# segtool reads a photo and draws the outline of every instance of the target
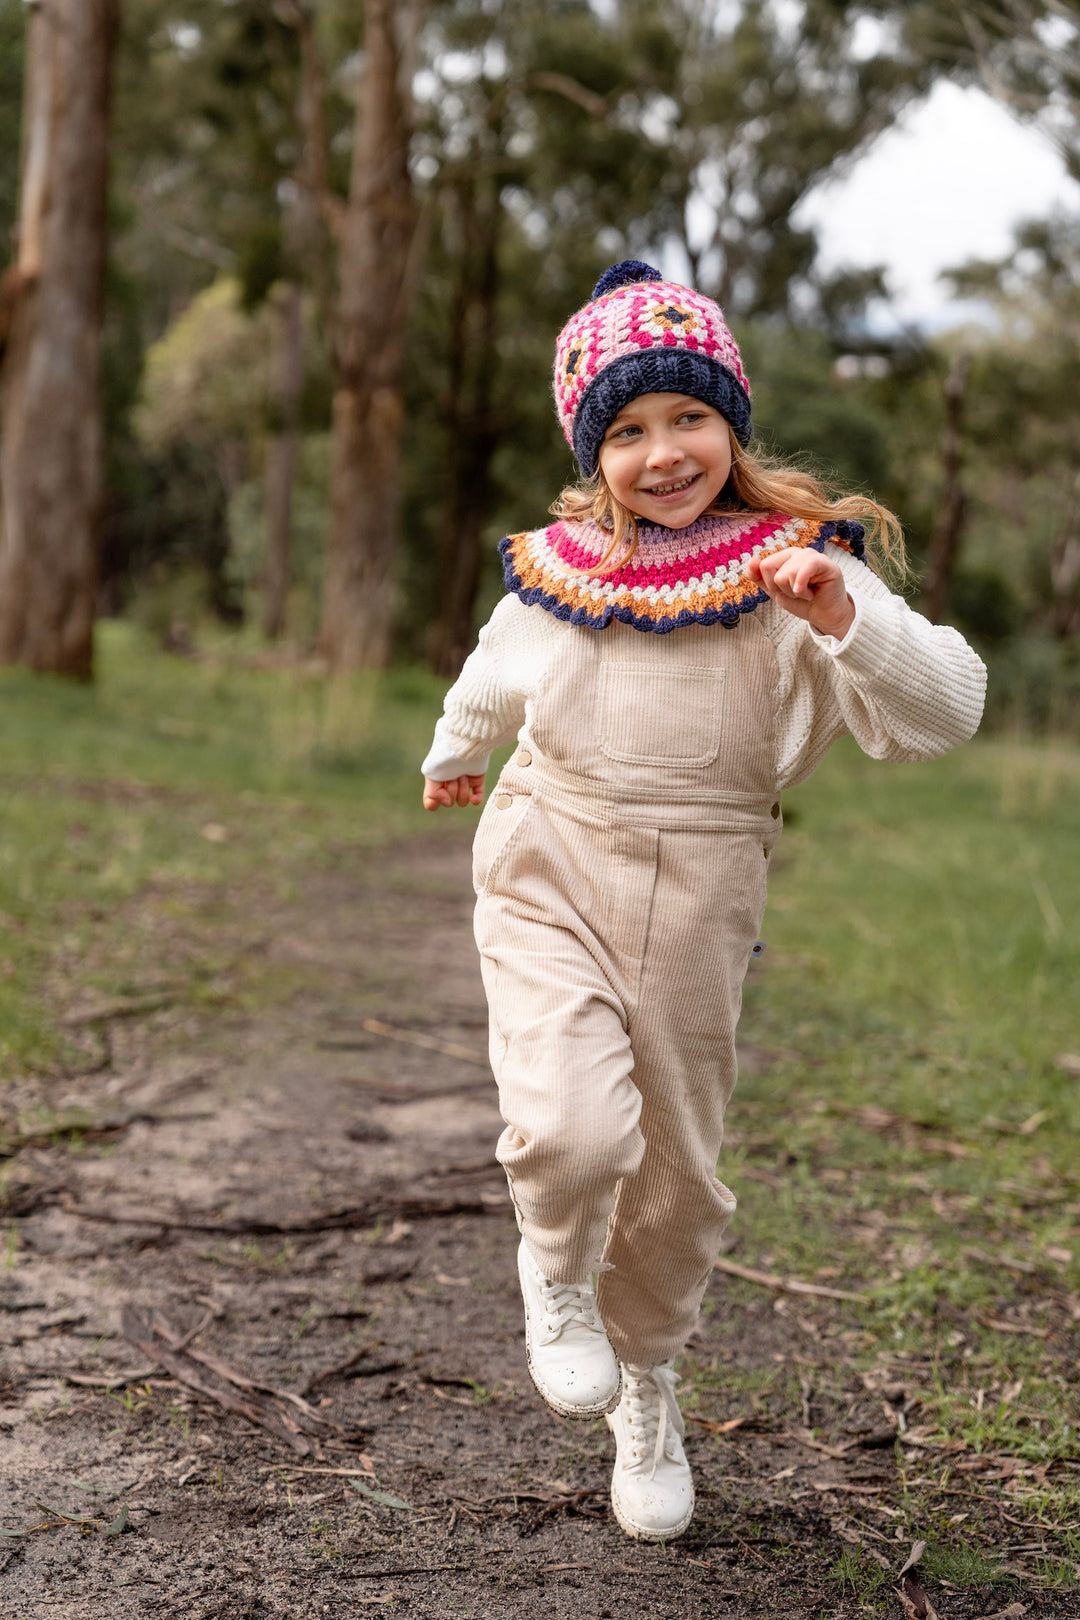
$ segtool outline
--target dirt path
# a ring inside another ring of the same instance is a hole
[[[284,987],[277,1007],[250,1013],[226,996],[199,1009],[83,1008],[89,1030],[111,1030],[111,1060],[94,1076],[49,1088],[52,1109],[87,1108],[99,1131],[25,1144],[4,1190],[15,1213],[0,1281],[0,1526],[29,1533],[0,1538],[0,1595],[6,1620],[342,1616],[372,1606],[415,1617],[810,1617],[902,1612],[889,1581],[869,1609],[836,1579],[840,1556],[862,1542],[877,1569],[898,1571],[910,1546],[887,1503],[897,1478],[880,1395],[834,1374],[814,1310],[717,1279],[685,1371],[700,1506],[690,1535],[667,1549],[626,1540],[607,1511],[608,1431],[556,1422],[533,1394],[525,1373],[513,1260],[516,1234],[491,1148],[500,1125],[483,1054],[485,1010],[471,940],[467,841],[436,837],[369,857],[365,871],[316,881],[252,933],[238,908],[232,960],[256,950]],[[1008,1598],[988,1593],[941,1607],[942,1620],[1008,1611]],[[752,1394],[755,1373],[772,1365],[784,1373],[789,1409]],[[857,1440],[845,1448],[804,1442],[839,1415]],[[1024,1598],[1030,1615],[1080,1615],[1067,1598]],[[369,1018],[434,1040],[432,1049],[364,1028]],[[162,958],[178,947],[160,918]]]

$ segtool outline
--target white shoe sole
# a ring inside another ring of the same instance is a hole
[[[611,1495],[611,1504],[613,1512],[622,1530],[633,1539],[658,1542],[671,1540],[683,1535],[690,1525],[696,1504],[693,1498],[685,1515],[674,1527],[662,1530],[639,1526],[624,1513],[613,1488]]]
[[[545,1387],[534,1366],[528,1322],[526,1317],[526,1351],[529,1374],[538,1393],[551,1410],[562,1418],[587,1421],[605,1416],[615,1410],[621,1400],[622,1390],[621,1368],[618,1386],[610,1399],[606,1402],[588,1406],[567,1404],[556,1397]]]

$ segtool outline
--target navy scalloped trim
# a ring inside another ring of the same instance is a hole
[[[869,566],[864,538],[865,532],[864,526],[856,520],[828,520],[822,524],[819,537],[823,541],[833,539],[843,541],[854,557]],[[823,549],[815,544],[814,549]]]
[[[663,277],[660,271],[641,261],[627,259],[611,266],[603,273],[593,289],[590,302],[624,285],[633,285],[645,281],[661,281]]]
[[[734,628],[743,616],[770,599],[763,589],[736,604],[730,603],[720,609],[708,608],[697,614],[684,609],[680,614],[645,622],[629,608],[606,605],[597,615],[584,608],[573,608],[539,586],[525,588],[521,575],[516,571],[511,553],[513,537],[508,536],[499,542],[499,551],[503,559],[504,580],[509,593],[517,595],[524,605],[538,605],[561,621],[598,630],[605,628],[614,618],[643,633],[667,634],[676,629],[696,624],[707,625],[718,623],[725,628]],[[823,552],[826,541],[834,538],[845,541],[850,547],[853,555],[867,565],[863,525],[850,520],[831,520],[822,524],[818,537],[805,548]]]

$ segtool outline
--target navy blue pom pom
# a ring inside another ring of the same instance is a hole
[[[663,279],[661,272],[649,265],[640,261],[628,259],[611,266],[604,273],[595,285],[591,296],[594,300],[619,287],[646,281],[659,281]]]

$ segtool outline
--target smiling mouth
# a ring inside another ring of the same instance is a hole
[[[661,497],[681,493],[690,488],[701,474],[693,474],[675,482],[642,488],[641,493],[656,497]]]

